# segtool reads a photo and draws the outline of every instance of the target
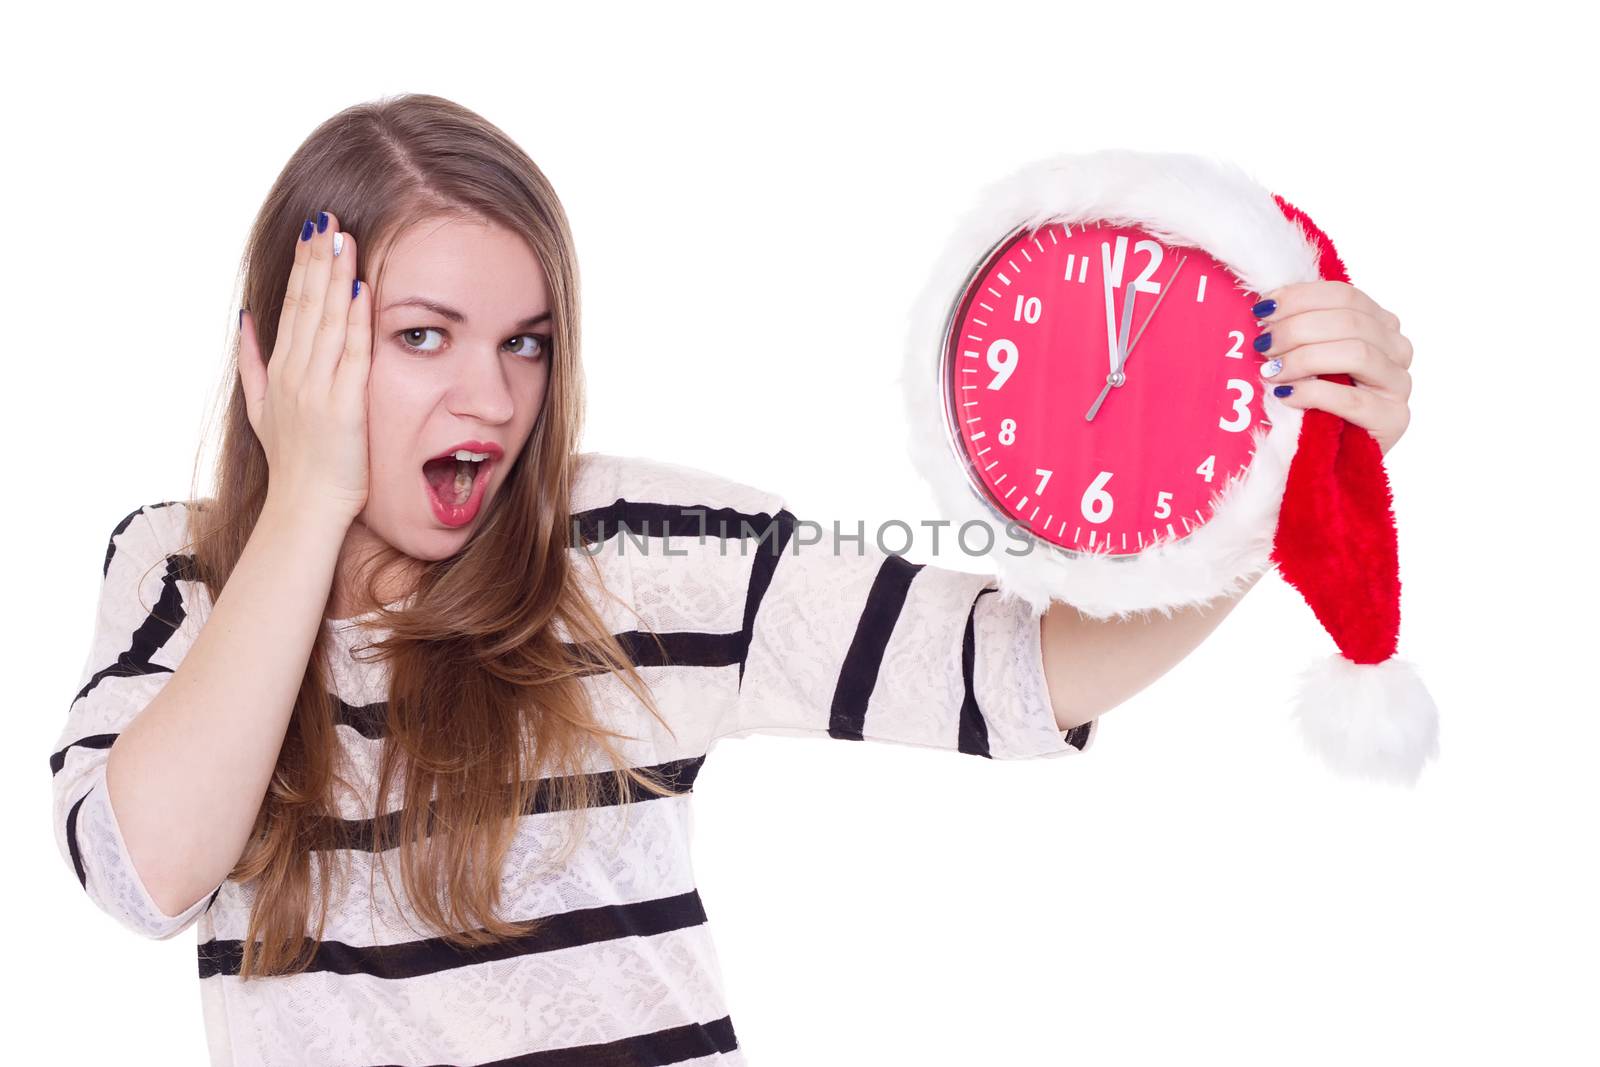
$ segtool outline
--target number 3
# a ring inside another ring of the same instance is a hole
[[[1241,395],[1233,400],[1233,411],[1237,417],[1237,421],[1224,418],[1219,420],[1220,428],[1235,432],[1245,429],[1250,423],[1249,405],[1255,394],[1251,383],[1241,379],[1228,379],[1227,388],[1238,390]]]

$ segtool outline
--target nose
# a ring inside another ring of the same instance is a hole
[[[515,410],[513,390],[507,376],[502,356],[496,347],[486,346],[481,349],[475,349],[464,359],[458,361],[458,375],[449,393],[447,405],[452,414],[490,424],[500,424],[511,420]]]

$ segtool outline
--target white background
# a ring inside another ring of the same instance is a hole
[[[280,166],[315,125],[349,103],[403,90],[437,92],[477,110],[515,137],[556,184],[576,231],[584,286],[590,449],[663,457],[785,492],[798,515],[873,521],[935,514],[908,461],[895,383],[910,305],[951,226],[983,184],[1041,156],[1115,146],[1227,156],[1307,211],[1334,239],[1357,285],[1399,316],[1416,349],[1412,428],[1389,457],[1405,585],[1401,653],[1420,667],[1442,711],[1442,758],[1412,791],[1337,780],[1300,749],[1286,712],[1298,669],[1334,647],[1296,592],[1270,575],[1193,656],[1103,719],[1099,744],[1085,756],[1020,764],[824,738],[754,737],[721,744],[697,786],[696,871],[720,947],[734,1026],[752,1064],[1596,1062],[1596,725],[1593,682],[1594,334],[1593,32],[1546,4],[1522,3],[1485,17],[1396,5],[969,5],[941,7],[511,5],[494,13],[454,3],[91,9],[76,5],[13,23],[6,80],[6,452],[10,460],[8,662],[14,735],[0,780],[15,818],[5,901],[14,1010],[3,1037],[55,1062],[202,1063],[204,1052],[192,932],[161,943],[134,936],[90,905],[51,841],[46,760],[77,684],[110,527],[136,505],[183,496],[234,323],[234,275],[247,227]]]

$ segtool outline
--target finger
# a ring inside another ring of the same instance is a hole
[[[1310,310],[1295,314],[1270,324],[1270,328],[1258,336],[1253,343],[1256,352],[1268,356],[1281,356],[1303,345],[1347,339],[1361,340],[1400,366],[1399,334],[1388,328],[1379,320],[1359,310],[1344,308]]]
[[[1397,332],[1396,337],[1397,346],[1395,352],[1395,360],[1402,368],[1409,369],[1412,364],[1414,353],[1413,345],[1408,338]]]
[[[242,310],[240,317],[240,333],[237,363],[249,419],[253,428],[259,433],[260,402],[267,390],[267,370],[261,356],[253,319],[248,310]]]
[[[1304,378],[1338,373],[1349,374],[1359,384],[1403,401],[1409,399],[1412,381],[1408,371],[1366,342],[1360,339],[1347,338],[1338,340],[1301,345],[1260,365],[1259,374],[1275,384],[1298,381]]]
[[[1363,311],[1396,331],[1401,327],[1398,317],[1378,304],[1362,290],[1346,282],[1331,280],[1319,280],[1310,282],[1288,284],[1263,294],[1261,303],[1271,302],[1273,308],[1257,313],[1257,318],[1264,322],[1272,322],[1307,311],[1322,309],[1347,309]]]
[[[358,255],[355,238],[351,233],[334,230],[330,223],[330,273],[320,313],[318,327],[314,340],[307,376],[331,388],[335,371],[344,349]]]
[[[310,258],[310,237],[315,233],[314,222],[305,219],[294,235],[295,244],[294,258],[285,288],[284,298],[280,312],[271,366],[276,366],[280,374],[286,362],[276,358],[288,351],[292,344],[295,323],[299,315],[305,274]]]
[[[1274,387],[1274,396],[1286,387],[1292,391],[1278,398],[1287,405],[1299,408],[1318,408],[1332,413],[1371,432],[1382,440],[1397,437],[1409,416],[1406,404],[1369,389],[1318,378],[1311,378],[1299,382]]]
[[[370,370],[373,302],[369,286],[363,283],[356,289],[353,281],[344,336],[344,349],[334,374],[334,392],[343,400],[365,395]]]
[[[293,369],[299,378],[303,378],[311,361],[314,341],[320,326],[333,261],[332,246],[333,235],[338,232],[338,220],[329,212],[321,211],[314,215],[316,228],[308,241],[308,259],[304,272],[291,349]]]

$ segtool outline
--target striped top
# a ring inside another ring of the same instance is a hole
[[[474,951],[455,949],[423,928],[404,899],[396,863],[380,864],[369,843],[387,690],[384,665],[358,656],[363,617],[325,622],[341,716],[337,733],[362,796],[342,789],[338,801],[355,878],[335,893],[314,962],[306,973],[242,981],[237,974],[254,885],[225,881],[178,915],[163,914],[131,863],[107,794],[104,765],[117,735],[168,681],[210,610],[209,596],[182,553],[188,509],[181,501],[142,506],[116,524],[107,547],[93,645],[51,761],[58,850],[91,901],[125,927],[150,938],[169,938],[195,924],[203,1017],[213,1065],[745,1064],[724,1000],[719,963],[693,876],[690,848],[692,783],[718,739],[758,732],[883,741],[1010,760],[1078,754],[1092,742],[1098,721],[1064,733],[1056,728],[1043,675],[1037,618],[1023,601],[997,595],[992,577],[913,563],[863,542],[832,540],[830,523],[800,525],[777,495],[678,464],[589,452],[578,457],[571,552],[593,554],[610,597],[594,597],[597,609],[640,665],[669,731],[611,673],[586,676],[600,720],[632,738],[621,746],[631,764],[661,770],[685,795],[659,799],[639,789],[636,803],[593,809],[580,850],[555,872],[515,861],[559,844],[563,812],[524,813],[502,880],[506,918],[552,917],[532,937]],[[662,634],[666,655],[640,633]]]

